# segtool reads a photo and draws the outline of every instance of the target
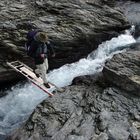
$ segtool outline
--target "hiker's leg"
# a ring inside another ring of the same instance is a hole
[[[35,74],[37,74],[41,75],[40,66],[41,65],[36,65],[36,69],[34,70]]]
[[[48,69],[48,61],[47,57],[44,61],[44,62],[46,69],[46,73]]]
[[[44,63],[40,65],[41,75],[42,78],[44,83],[47,83],[47,77],[46,70],[45,61]]]
[[[35,72],[36,77],[38,77],[39,78],[41,74],[39,67],[39,65],[36,65],[36,69],[33,70],[34,74]]]
[[[47,76],[46,78],[47,74],[46,76],[46,70],[45,63],[38,65],[36,65],[37,69],[35,71],[38,75],[39,73],[44,83],[47,83]]]

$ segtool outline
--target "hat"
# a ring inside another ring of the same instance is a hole
[[[35,35],[35,39],[41,42],[45,42],[44,43],[48,41],[48,37],[46,32],[39,32]]]

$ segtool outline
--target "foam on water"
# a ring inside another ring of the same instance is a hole
[[[15,127],[24,120],[29,115],[36,105],[46,97],[48,96],[41,90],[35,86],[29,83],[28,83],[24,85],[18,85],[14,87],[9,91],[6,92],[10,93],[6,96],[0,99],[0,131],[8,132],[11,128]]]
[[[65,65],[58,69],[54,70],[49,73],[49,80],[53,81],[55,84],[61,87],[63,87],[67,85],[70,85],[73,79],[78,76],[85,75],[93,74],[102,70],[103,67],[106,60],[112,57],[113,55],[122,51],[124,51],[123,48],[123,47],[125,48],[127,44],[134,43],[135,41],[135,40],[131,35],[127,34],[123,35],[118,36],[120,37],[114,38],[113,38],[109,41],[104,42],[101,44],[99,46],[97,50],[92,52],[92,53],[88,55],[87,59],[82,59],[75,63]]]
[[[57,86],[62,87],[69,85],[70,85],[73,79],[78,76],[85,75],[93,74],[102,70],[104,65],[105,61],[113,56],[113,55],[122,51],[122,47],[128,44],[136,42],[135,41],[135,40],[130,34],[126,34],[124,35],[120,35],[119,37],[113,38],[109,41],[104,42],[100,45],[99,46],[97,50],[93,52],[86,58],[82,59],[77,62],[71,64],[67,64],[59,68],[52,71],[48,74],[48,78],[51,82],[56,84]],[[0,132],[6,133],[10,130],[16,127],[26,119],[31,113],[38,103],[39,104],[43,99],[47,98],[47,95],[42,91],[38,88],[30,83],[26,83],[25,85],[18,85],[14,87],[9,91],[7,91],[8,95],[2,98],[0,98]]]

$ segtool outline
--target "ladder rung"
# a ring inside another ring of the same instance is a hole
[[[15,68],[19,68],[18,69],[24,66],[25,65],[17,65],[19,66],[15,66]]]
[[[18,63],[12,64],[12,65],[16,67],[17,66],[22,64],[20,63],[16,62]]]
[[[15,62],[10,62],[10,64],[16,63],[20,61],[13,61]]]
[[[12,65],[16,65],[14,66],[19,65],[21,64],[21,63],[17,61],[13,62],[15,63],[9,63]]]

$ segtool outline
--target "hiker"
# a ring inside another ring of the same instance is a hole
[[[49,86],[47,79],[47,75],[46,73],[48,69],[48,62],[47,55],[49,50],[52,57],[55,57],[55,52],[54,54],[53,46],[48,39],[47,33],[42,31],[30,31],[27,36],[28,41],[27,41],[26,45],[27,49],[27,54],[33,58],[34,58],[35,66],[36,64],[36,69],[34,70],[34,74],[35,73],[37,77],[38,77],[42,76],[41,77],[43,80],[45,87],[50,88],[50,84]]]

